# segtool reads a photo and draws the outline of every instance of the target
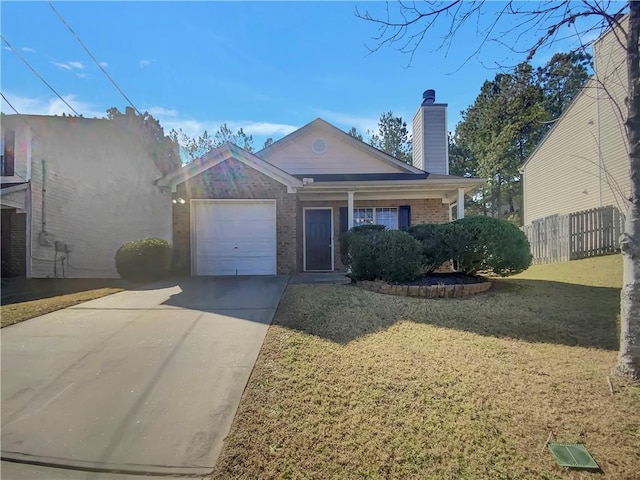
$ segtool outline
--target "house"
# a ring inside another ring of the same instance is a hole
[[[178,264],[184,273],[195,275],[289,274],[299,272],[344,270],[339,253],[339,234],[353,226],[367,224],[383,224],[390,228],[401,228],[420,223],[439,223],[451,220],[453,206],[457,207],[458,217],[464,216],[464,193],[483,183],[483,180],[449,175],[446,118],[446,104],[435,103],[435,91],[428,90],[414,117],[413,125],[414,165],[404,163],[347,134],[321,119],[317,119],[255,154],[228,143],[161,179],[157,184],[171,190],[176,201],[173,210],[173,242]]]
[[[625,213],[630,190],[628,147],[624,124],[627,116],[625,99],[628,91],[625,51],[615,31],[609,30],[594,43],[594,75],[553,126],[521,168],[523,176],[524,225],[557,214],[566,214],[600,207],[613,206],[616,211]]]
[[[28,115],[1,115],[2,140],[1,216],[2,276],[93,278],[118,277],[114,261],[115,252],[125,242],[150,237],[158,237],[171,241],[172,233],[171,214],[171,195],[163,192],[153,183],[164,174],[162,162],[141,140],[140,132],[124,123],[105,119]]]

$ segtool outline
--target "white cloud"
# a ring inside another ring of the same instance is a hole
[[[148,112],[156,118],[161,116],[166,117],[176,117],[177,115],[177,111],[172,109],[168,109],[163,107],[151,107],[147,109]]]
[[[57,62],[52,61],[51,63],[56,66],[64,70],[70,71],[72,68],[71,66],[65,63]]]
[[[80,78],[88,78],[90,77],[89,74],[85,73],[77,73],[76,76]]]
[[[144,59],[139,62],[140,69],[150,65],[152,62],[149,60]]]
[[[252,135],[255,137],[272,137],[279,138],[292,132],[299,127],[293,125],[260,121],[244,120],[207,120],[203,121],[190,118],[180,118],[177,111],[163,108],[164,107],[153,107],[148,110],[155,118],[159,120],[166,133],[172,129],[178,130],[180,129],[188,135],[194,137],[198,136],[206,130],[211,134],[215,133],[219,129],[221,125],[225,124],[234,132],[242,128],[247,135]]]
[[[30,47],[22,47],[21,50],[25,52],[34,53],[36,52],[36,50]]]
[[[99,65],[104,68],[108,67],[109,63],[108,65],[108,62],[99,62]]]
[[[355,127],[361,134],[365,135],[368,130],[377,132],[378,128],[379,114],[375,116],[363,116],[346,113],[327,110],[320,110],[316,112],[320,117],[332,124],[340,124],[346,131],[352,127]],[[402,118],[406,121],[405,117]]]
[[[52,61],[51,63],[59,68],[64,69],[62,70],[70,71],[75,69],[78,70],[82,70],[86,68],[84,64],[83,63],[78,61],[60,62]]]
[[[7,97],[16,110],[21,114],[44,115],[52,115],[73,114],[73,112],[66,106],[62,100],[57,97],[27,97],[5,93]],[[68,102],[77,112],[88,118],[105,116],[105,112],[101,110],[97,110],[95,105],[80,100],[78,95],[74,94],[63,95],[64,100]],[[1,103],[1,111],[5,113],[15,113],[3,100]]]
[[[236,130],[242,127],[247,134],[265,136],[282,136],[287,135],[297,129],[299,127],[291,125],[266,122],[256,122],[252,121],[242,122],[236,122],[232,121],[226,123],[229,127]]]

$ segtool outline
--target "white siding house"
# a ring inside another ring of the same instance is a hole
[[[626,210],[626,201],[630,190],[628,149],[624,124],[627,115],[625,100],[628,89],[627,84],[625,51],[613,31],[608,31],[594,43],[595,74],[561,116],[522,167],[523,179],[524,225],[553,214],[564,214],[611,205],[624,214]]]
[[[171,210],[172,202],[170,193],[164,193],[153,183],[164,174],[156,165],[152,156],[136,133],[116,122],[104,119],[90,119],[69,117],[2,115],[2,134],[5,139],[15,135],[15,177],[2,177],[3,218],[11,216],[25,223],[23,247],[18,238],[12,235],[12,252],[5,249],[2,256],[24,255],[24,276],[36,278],[58,277],[83,278],[105,278],[118,277],[113,259],[117,249],[125,242],[154,236],[171,242],[172,234]]]

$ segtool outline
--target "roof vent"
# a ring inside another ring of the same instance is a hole
[[[435,90],[433,89],[429,89],[425,91],[424,90],[422,105],[429,105],[434,104],[435,100]]]
[[[319,137],[315,139],[314,139],[311,146],[312,150],[315,154],[320,155],[324,154],[327,150],[327,144],[324,138]]]

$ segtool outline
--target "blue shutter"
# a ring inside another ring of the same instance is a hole
[[[348,229],[348,208],[346,207],[340,207],[339,210],[339,232],[342,233],[347,231]]]
[[[403,205],[398,207],[398,229],[405,229],[411,226],[410,205]]]

